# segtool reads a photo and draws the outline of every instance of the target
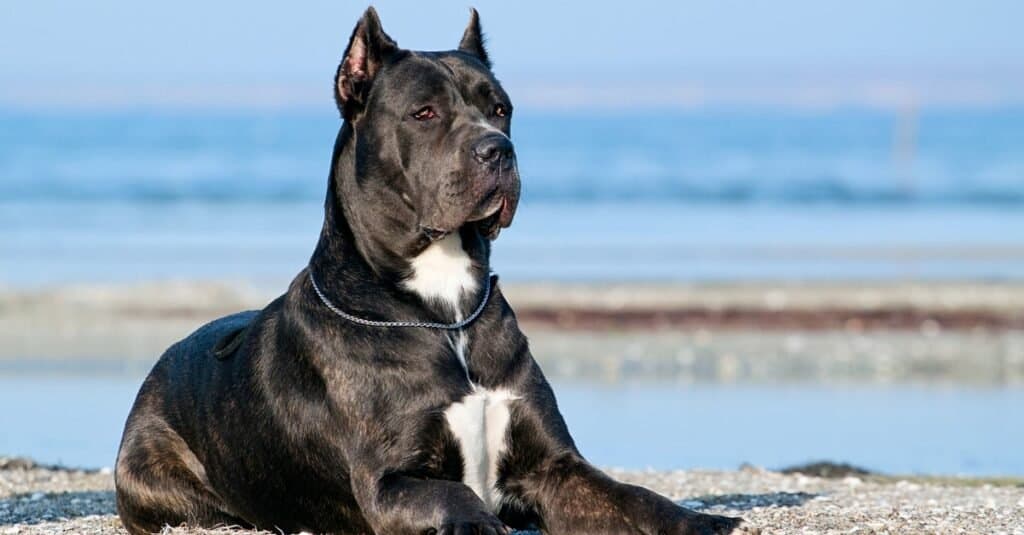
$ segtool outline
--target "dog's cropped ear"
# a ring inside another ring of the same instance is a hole
[[[484,65],[490,68],[491,64],[486,50],[484,44],[484,37],[481,28],[478,12],[474,8],[470,8],[471,13],[469,22],[460,41],[459,50],[474,56],[480,60]]]
[[[382,29],[379,17],[373,7],[369,7],[354,29],[342,60],[337,70],[335,78],[335,98],[343,116],[350,120],[363,106],[371,83],[387,59],[397,51],[397,44]]]

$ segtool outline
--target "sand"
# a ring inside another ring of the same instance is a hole
[[[842,475],[832,478],[773,472],[746,466],[737,471],[714,471],[630,472],[610,470],[615,477],[656,490],[695,510],[745,517],[749,526],[748,533],[775,534],[989,534],[1024,535],[1024,481],[1003,479],[907,478],[866,475]],[[29,461],[0,458],[0,535],[61,534],[113,535],[125,533],[116,516],[110,472],[83,472],[36,465]],[[237,530],[204,530],[179,528],[164,530],[168,534],[233,533]]]

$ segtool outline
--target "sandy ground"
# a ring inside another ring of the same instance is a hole
[[[740,516],[747,520],[751,533],[774,534],[993,534],[1024,535],[1024,483],[1016,480],[984,480],[945,478],[904,478],[867,475],[843,475],[833,478],[778,473],[747,467],[737,471],[611,472],[619,479],[649,487],[671,497],[684,506],[708,512]],[[109,472],[85,472],[35,466],[29,461],[0,458],[0,534],[124,534],[115,512],[112,477]],[[170,534],[214,532],[179,528],[164,531]],[[238,531],[216,530],[219,534]]]
[[[531,341],[531,348],[549,376],[608,380],[657,378],[662,380],[776,382],[790,380],[880,382],[928,381],[991,385],[1024,384],[1024,283],[935,283],[807,284],[608,284],[602,285],[510,284],[504,289]],[[164,349],[206,321],[237,310],[259,308],[274,296],[243,286],[194,282],[165,282],[134,285],[94,285],[0,291],[0,373],[39,372],[144,374]]]

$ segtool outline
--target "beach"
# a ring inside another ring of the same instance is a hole
[[[996,386],[1024,384],[1024,282],[940,282],[787,283],[783,282],[684,283],[500,283],[531,343],[532,351],[549,376],[613,381],[631,379],[730,382],[939,382]],[[165,348],[209,320],[241,310],[259,309],[276,296],[274,292],[241,283],[180,281],[131,284],[84,284],[37,288],[6,289],[0,295],[0,370],[7,372],[145,373]]]
[[[751,466],[734,471],[702,471],[640,472],[610,471],[614,477],[661,492],[685,507],[711,513],[741,516],[748,522],[746,533],[766,535],[786,533],[821,534],[994,534],[1019,535],[1024,532],[1024,480],[927,477],[899,477],[841,473],[832,477],[768,471]],[[5,535],[52,534],[112,535],[126,533],[116,516],[112,474],[108,471],[79,471],[37,465],[29,460],[0,458],[0,533]],[[209,530],[168,527],[163,534],[233,533],[233,529]]]

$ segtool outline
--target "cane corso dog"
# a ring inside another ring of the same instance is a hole
[[[356,25],[335,76],[334,95],[344,120],[333,149],[321,235],[308,265],[281,296],[259,311],[242,312],[209,323],[167,350],[144,381],[126,424],[116,464],[117,509],[125,526],[132,534],[160,531],[166,525],[259,527],[273,531],[351,534],[497,534],[530,527],[552,534],[714,534],[734,532],[741,520],[692,512],[646,489],[614,481],[588,463],[577,450],[546,381],[488,264],[492,240],[512,222],[521,188],[510,134],[513,105],[491,70],[475,10],[457,49],[440,53],[403,50],[385,32],[371,7]]]

